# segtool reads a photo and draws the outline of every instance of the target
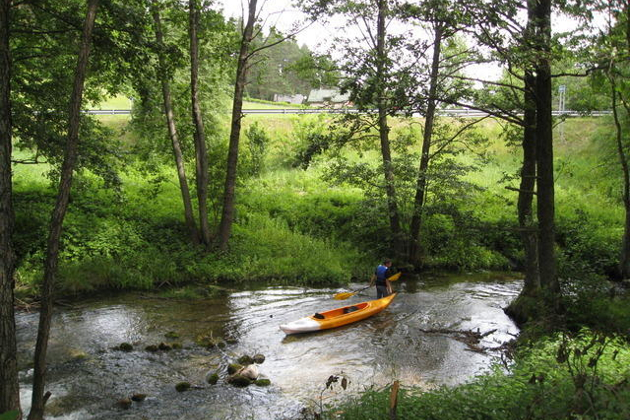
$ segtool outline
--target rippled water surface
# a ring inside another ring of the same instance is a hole
[[[498,355],[498,351],[474,352],[452,335],[427,332],[434,329],[495,331],[482,339],[481,346],[490,350],[513,338],[519,331],[502,310],[520,291],[522,281],[489,274],[484,276],[444,276],[414,281],[401,281],[394,285],[400,293],[386,311],[364,321],[336,329],[306,335],[286,336],[277,326],[315,312],[372,299],[374,290],[341,302],[330,298],[337,292],[349,289],[324,289],[267,287],[234,292],[220,298],[184,301],[132,294],[89,301],[58,309],[53,321],[49,350],[48,388],[54,393],[47,406],[49,417],[69,419],[286,419],[298,417],[302,409],[316,404],[328,376],[342,374],[351,381],[347,390],[323,393],[327,399],[356,393],[368,386],[384,386],[399,378],[402,384],[424,387],[460,383],[487,369]],[[271,387],[234,388],[225,383],[224,366],[241,355],[263,353],[267,359],[259,367],[260,373],[271,380]],[[30,365],[36,337],[37,314],[19,314],[17,318],[23,405],[28,408],[31,377]],[[210,335],[232,339],[225,348],[208,350],[195,344],[196,336]],[[134,393],[146,393],[148,398],[126,410],[116,407],[115,402]],[[183,349],[153,353],[144,350],[147,345],[173,341],[181,342]],[[220,369],[222,379],[214,386],[204,383],[205,373]],[[175,383],[189,381],[194,389],[183,393],[175,391]],[[123,342],[133,343],[134,350],[126,353],[112,348]],[[170,330],[180,335],[176,340],[164,338]]]

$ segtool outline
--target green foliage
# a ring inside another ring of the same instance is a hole
[[[165,284],[172,285],[191,282],[271,280],[288,284],[338,284],[348,281],[361,265],[359,252],[339,236],[331,235],[336,226],[343,226],[353,201],[340,192],[317,195],[293,209],[288,203],[300,203],[299,194],[290,202],[278,200],[278,192],[265,187],[265,179],[252,178],[250,187],[243,187],[249,194],[244,195],[231,249],[228,253],[209,253],[188,244],[185,227],[180,217],[181,197],[175,182],[164,182],[175,178],[172,170],[157,166],[153,172],[159,181],[154,185],[151,179],[145,179],[145,173],[130,166],[120,191],[104,189],[102,181],[87,173],[76,179],[81,187],[75,190],[63,231],[57,290],[61,293],[82,293],[108,289],[148,289]],[[54,203],[54,192],[39,174],[27,175],[21,171],[24,167],[18,171],[20,180],[15,189],[17,275],[20,285],[36,290],[41,280],[49,215]],[[312,178],[311,189],[316,190],[318,186],[317,178]],[[329,220],[332,210],[339,214]]]
[[[564,217],[559,217],[557,223],[557,242],[561,249],[560,268],[565,275],[573,277],[580,272],[587,274],[592,273],[604,274],[610,276],[615,276],[617,269],[619,254],[619,245],[621,238],[621,231],[606,225],[604,220],[590,215],[578,208],[571,214],[564,213]]]
[[[626,341],[619,338],[607,338],[586,330],[573,337],[559,335],[546,339],[518,351],[515,363],[507,368],[498,366],[468,383],[454,387],[442,387],[429,391],[410,388],[402,389],[399,395],[397,415],[399,419],[454,420],[484,419],[488,420],[569,418],[592,419],[626,419],[630,413],[630,386],[627,381],[629,375],[630,347]],[[357,400],[339,407],[330,408],[324,414],[324,418],[385,420],[389,418],[389,388],[381,389],[369,389]]]
[[[293,128],[293,134],[296,151],[292,162],[292,166],[307,169],[315,157],[327,151],[332,145],[333,137],[330,131],[327,127],[328,125],[327,116],[320,114],[313,117],[296,119]]]
[[[18,410],[13,410],[11,411],[10,411],[0,414],[0,420],[14,420],[18,418],[19,414],[20,414]]]
[[[251,176],[259,176],[264,169],[264,164],[268,145],[270,141],[269,137],[265,130],[258,122],[255,122],[247,128],[245,132],[248,142],[248,150],[249,154],[244,157],[245,162],[243,162],[241,171],[243,171]]]
[[[464,225],[452,215],[438,213],[429,215],[426,219],[423,231],[422,242],[424,249],[428,250],[426,266],[431,267],[437,267],[461,270],[498,269],[509,269],[508,260],[496,250],[484,245],[484,236],[480,230],[481,224],[477,223],[477,229],[473,220],[467,220]]]

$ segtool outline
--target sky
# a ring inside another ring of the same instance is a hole
[[[265,27],[274,26],[286,33],[291,32],[293,25],[297,22],[305,19],[304,13],[292,6],[292,0],[258,0],[258,9],[262,7],[264,12],[260,15],[265,21]],[[316,22],[296,35],[296,39],[299,45],[305,44],[313,51],[320,53],[327,52],[331,46],[331,40],[338,35],[338,24],[331,23],[324,25]],[[224,11],[226,16],[238,18],[242,16],[242,11],[247,8],[247,0],[215,0]],[[574,20],[555,14],[552,18],[552,31],[557,32],[572,32],[579,24]],[[471,67],[470,72],[477,75],[483,74],[485,78],[490,80],[500,78],[501,70],[497,65],[484,65]],[[602,17],[596,20],[595,27],[605,25]]]
[[[264,7],[261,17],[266,19],[266,27],[275,26],[282,31],[286,33],[290,32],[294,23],[305,19],[305,15],[300,11],[291,5],[292,0],[258,0],[258,8]],[[301,45],[306,44],[312,51],[323,52],[327,49],[326,40],[334,37],[335,29],[318,23],[314,23],[307,28],[296,35],[297,42]],[[242,16],[242,10],[247,7],[247,0],[216,0],[220,7],[222,7],[226,16],[238,18]]]

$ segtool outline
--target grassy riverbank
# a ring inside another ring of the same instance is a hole
[[[487,420],[552,419],[626,419],[630,417],[630,346],[626,340],[618,337],[607,337],[584,330],[575,335],[557,334],[531,344],[522,345],[515,350],[515,361],[505,365],[497,365],[488,372],[462,385],[454,387],[442,387],[428,391],[402,385],[402,390],[398,393],[397,420],[458,420],[483,419]],[[363,420],[386,420],[391,418],[389,413],[391,389],[368,389],[360,398],[337,407],[327,407],[322,417],[326,419]]]
[[[231,248],[226,254],[190,246],[183,222],[181,198],[174,169],[167,162],[153,162],[150,168],[131,154],[120,171],[120,184],[107,188],[101,178],[84,170],[77,176],[64,229],[59,278],[59,293],[79,293],[107,289],[151,288],[163,284],[180,284],[190,282],[225,282],[262,281],[287,284],[342,284],[354,277],[365,279],[382,254],[382,240],[388,229],[386,214],[358,188],[321,179],[331,162],[327,154],[315,155],[306,170],[299,164],[314,137],[324,132],[329,123],[327,116],[249,116],[245,119],[237,216]],[[520,153],[501,142],[497,123],[486,122],[480,132],[490,139],[491,161],[465,176],[475,188],[462,197],[454,197],[428,206],[424,224],[423,247],[426,251],[425,269],[477,270],[519,268],[522,253],[516,228],[515,192],[507,190],[502,179],[518,170]],[[557,223],[561,268],[569,273],[584,272],[606,275],[614,272],[622,230],[623,210],[617,199],[619,180],[612,168],[601,163],[608,152],[600,145],[608,124],[604,119],[582,118],[565,122],[565,142],[557,144]],[[18,293],[32,294],[40,280],[49,218],[55,194],[48,178],[48,164],[14,166]],[[219,173],[212,181],[211,225],[218,225],[221,184]],[[379,161],[378,151],[368,148],[359,153],[346,148],[346,156],[372,163]],[[104,116],[101,121],[118,132],[127,125],[128,116]],[[265,138],[264,152],[249,147],[252,135]],[[392,138],[401,138],[406,123],[402,120],[395,123]],[[123,144],[135,145],[132,132],[121,133]],[[413,143],[407,151],[418,150]]]

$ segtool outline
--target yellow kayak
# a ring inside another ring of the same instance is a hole
[[[338,327],[365,319],[382,311],[388,307],[395,297],[396,292],[386,297],[379,299],[342,307],[308,316],[286,324],[280,325],[280,329],[287,334],[292,334],[310,332]]]

